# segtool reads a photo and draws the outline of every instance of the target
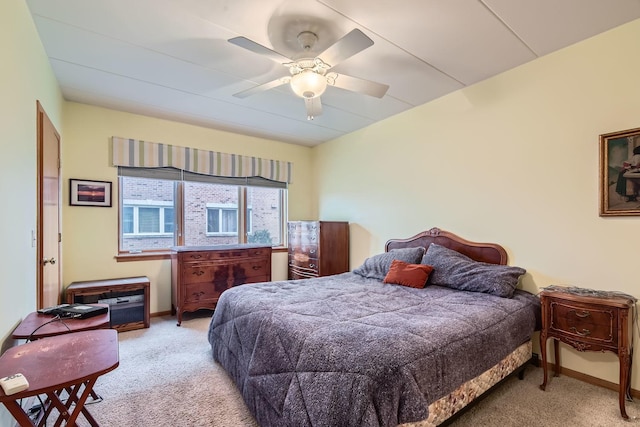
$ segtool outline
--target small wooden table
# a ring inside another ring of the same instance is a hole
[[[558,348],[558,341],[565,343],[579,351],[609,351],[617,354],[619,361],[619,404],[621,415],[624,419],[628,419],[625,406],[625,397],[631,401],[630,387],[633,347],[632,335],[633,319],[632,312],[636,302],[635,297],[618,292],[601,291],[572,287],[551,286],[540,293],[542,309],[542,329],[540,333],[540,344],[542,356],[543,382],[539,387],[545,391],[547,384],[547,339],[551,338],[554,342],[555,369],[554,376],[558,376],[560,372],[560,362]]]
[[[0,400],[22,427],[40,425],[46,425],[46,420],[55,408],[59,412],[54,425],[58,426],[63,425],[74,426],[78,417],[82,413],[91,426],[99,426],[85,407],[85,403],[93,388],[98,377],[116,368],[119,363],[117,330],[102,330],[86,331],[44,338],[8,349],[0,358],[0,378],[21,372],[29,382],[29,389],[7,396],[0,387]],[[33,422],[20,404],[20,400],[42,394],[47,395],[39,424]],[[66,391],[69,397],[63,402],[60,396]]]
[[[110,326],[110,314],[108,310],[107,313],[84,319],[68,318],[54,320],[55,316],[34,312],[30,313],[17,327],[12,334],[12,339],[25,339],[30,341],[72,332],[76,332],[99,329],[108,329]],[[107,304],[94,304],[97,305],[109,307]]]

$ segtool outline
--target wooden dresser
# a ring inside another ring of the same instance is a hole
[[[630,381],[632,346],[633,309],[636,301],[632,296],[615,292],[600,291],[571,287],[551,286],[540,293],[542,308],[542,329],[540,335],[540,342],[544,378],[540,388],[545,391],[547,383],[547,348],[546,343],[548,338],[554,339],[555,376],[559,376],[560,366],[558,342],[562,341],[579,351],[610,351],[618,355],[620,365],[619,374],[619,404],[622,417],[628,419],[625,407],[625,398],[630,398]]]
[[[349,270],[349,222],[325,221],[290,221],[288,225],[288,245],[289,279],[300,279],[331,275],[345,272]]]
[[[219,246],[182,247],[174,247],[171,254],[172,266],[172,313],[177,313],[177,325],[180,326],[183,312],[191,312],[200,309],[214,309],[222,292],[234,286],[249,283],[271,281],[271,256],[272,250],[271,246],[255,245],[221,245]]]

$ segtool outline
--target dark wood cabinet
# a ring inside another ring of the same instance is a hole
[[[621,293],[591,290],[578,288],[565,288],[556,286],[551,289],[540,292],[542,307],[542,329],[540,335],[540,341],[544,379],[540,387],[544,391],[547,384],[547,352],[546,343],[548,338],[552,338],[554,342],[555,370],[554,376],[559,376],[560,364],[558,348],[559,341],[567,344],[579,351],[610,351],[618,355],[620,365],[619,378],[619,404],[622,417],[628,419],[625,408],[625,397],[630,398],[630,381],[632,346],[632,310],[635,304],[635,298]]]
[[[289,279],[303,279],[337,274],[349,271],[349,222],[335,221],[290,221],[288,225],[288,249]]]
[[[84,304],[99,303],[108,304],[110,313],[110,326],[120,332],[130,330],[150,327],[150,280],[145,276],[133,277],[74,282],[66,288],[65,293],[67,303],[80,303]]]
[[[222,292],[234,286],[244,284],[271,281],[271,256],[272,250],[271,246],[249,245],[224,245],[212,247],[176,247],[172,249],[172,312],[177,314],[177,325],[181,324],[183,311],[191,312],[200,309],[214,309]]]

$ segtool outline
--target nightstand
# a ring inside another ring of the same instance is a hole
[[[618,355],[620,365],[619,384],[619,404],[622,417],[628,419],[625,407],[625,397],[630,400],[630,379],[633,348],[632,338],[633,312],[636,300],[633,296],[617,292],[601,291],[572,287],[551,286],[543,290],[540,294],[542,309],[542,329],[540,335],[540,343],[544,378],[540,388],[545,391],[547,383],[547,348],[546,343],[548,338],[554,339],[555,370],[554,376],[559,376],[560,364],[557,342],[561,341],[580,351],[610,351]]]

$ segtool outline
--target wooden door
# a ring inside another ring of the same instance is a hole
[[[37,110],[38,190],[37,248],[37,304],[38,308],[46,307],[59,304],[61,297],[61,288],[60,243],[61,239],[60,228],[60,136],[39,102],[37,102]]]

